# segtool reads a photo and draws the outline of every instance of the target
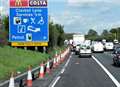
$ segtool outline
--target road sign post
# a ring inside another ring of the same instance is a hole
[[[10,0],[10,18],[9,16],[10,21],[8,22],[10,22],[9,39],[10,42],[48,42],[49,38],[48,29],[48,15],[47,0]]]

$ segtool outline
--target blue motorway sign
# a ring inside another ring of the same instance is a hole
[[[10,23],[9,38],[10,42],[24,42],[28,41],[37,42],[47,42],[49,38],[48,29],[48,9],[46,8],[38,8],[32,7],[28,8],[30,7],[22,8],[18,8],[12,7],[14,8],[10,8]]]

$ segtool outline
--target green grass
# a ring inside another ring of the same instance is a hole
[[[49,55],[48,54],[44,54],[39,52],[31,51],[26,50],[28,51],[26,51],[22,49],[12,48],[13,47],[3,46],[5,47],[0,47],[0,80],[7,79],[8,79],[9,76],[12,71],[18,72],[17,71],[23,72],[26,71],[28,66],[31,65],[34,67],[38,66],[40,63],[40,62],[45,61],[49,58]]]
[[[10,73],[14,71],[14,72],[18,72],[18,71],[22,73],[26,71],[27,71],[28,66],[31,65],[32,65],[32,69],[33,68],[37,66],[43,61],[49,60],[47,59],[51,57],[52,59],[55,53],[56,50],[59,54],[60,50],[64,50],[66,48],[64,47],[56,47],[55,50],[53,49],[48,50],[50,51],[49,54],[42,53],[34,51],[20,49],[14,48],[7,46],[2,46],[4,47],[0,47],[0,80],[2,81],[8,79],[9,79],[10,75]]]

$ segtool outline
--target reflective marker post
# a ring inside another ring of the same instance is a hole
[[[36,45],[35,47],[35,51],[38,51],[38,47]]]
[[[43,52],[46,53],[46,47],[43,47]]]
[[[24,50],[27,50],[27,47],[24,47]]]

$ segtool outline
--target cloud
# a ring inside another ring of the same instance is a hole
[[[0,7],[1,11],[2,16],[3,15],[8,14],[9,8],[9,1],[7,0],[8,1],[4,0],[1,0],[0,3],[2,3]]]
[[[76,25],[76,23],[84,23],[83,20],[84,22],[84,18],[85,17],[81,16],[81,14],[73,12],[72,12],[69,10],[70,11],[66,10],[68,11],[64,11],[60,14],[56,16],[57,15],[53,14],[51,15],[51,19],[55,22],[60,24],[64,24],[65,26],[69,26]],[[58,18],[58,16],[59,16],[59,17]]]
[[[93,5],[96,3],[101,3],[102,5],[102,3],[115,4],[120,4],[120,0],[68,0],[68,5],[71,6],[77,6],[90,5],[92,6]]]
[[[119,0],[68,0],[68,4],[69,3],[75,4],[80,3],[78,4],[83,3],[95,3],[99,2],[110,3],[116,3],[120,2]]]
[[[116,22],[102,23],[102,22],[98,24],[93,24],[95,25],[91,26],[91,30],[92,29],[96,30],[100,35],[102,33],[104,29],[108,30],[109,32],[110,29],[120,27],[120,21],[116,21]]]
[[[3,8],[4,7],[0,6],[0,14],[2,12]]]

